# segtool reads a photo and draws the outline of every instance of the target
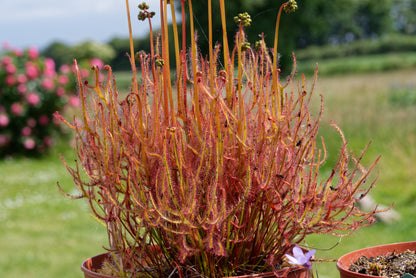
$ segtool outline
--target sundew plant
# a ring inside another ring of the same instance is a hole
[[[129,94],[121,100],[110,66],[105,66],[106,80],[99,82],[99,69],[93,66],[96,78],[93,82],[83,81],[78,72],[82,117],[72,123],[55,114],[75,130],[78,159],[74,167],[64,162],[81,195],[71,198],[85,198],[89,203],[95,217],[107,227],[109,242],[108,249],[114,256],[106,265],[106,272],[122,277],[157,276],[188,276],[223,277],[269,271],[284,275],[289,270],[281,270],[285,255],[312,233],[349,234],[361,226],[371,223],[374,211],[366,213],[359,210],[355,204],[365,196],[373,185],[371,181],[364,184],[375,164],[366,169],[360,163],[362,155],[355,158],[349,150],[341,130],[333,123],[342,140],[338,159],[328,176],[321,176],[319,171],[326,158],[324,140],[317,135],[323,108],[314,115],[309,109],[317,75],[308,86],[303,75],[295,82],[295,66],[289,78],[281,78],[278,66],[278,34],[280,18],[283,12],[292,13],[297,6],[294,0],[283,3],[277,13],[275,40],[272,48],[266,46],[263,39],[252,43],[246,40],[245,28],[249,28],[251,20],[247,12],[235,16],[236,32],[234,42],[227,41],[224,0],[220,0],[221,9],[215,12],[221,16],[223,27],[223,42],[213,45],[211,22],[208,35],[210,48],[207,54],[198,52],[197,39],[186,41],[188,31],[191,38],[196,38],[193,19],[191,0],[170,1],[160,0],[161,29],[158,36],[153,36],[152,21],[154,14],[145,3],[139,5],[139,19],[148,22],[150,29],[151,53],[135,52],[131,39],[132,84]],[[180,39],[175,15],[177,3],[182,11],[182,30]],[[173,41],[175,57],[169,57],[169,41]],[[167,14],[171,14],[173,29],[168,31]],[[207,0],[209,17],[212,19],[211,0]],[[187,17],[184,11],[187,4],[190,13]],[[135,75],[138,70],[142,74],[139,81]],[[183,27],[189,19],[190,30]]]

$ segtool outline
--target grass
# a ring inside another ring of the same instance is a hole
[[[319,59],[319,71],[322,76],[349,74],[350,73],[360,73],[379,72],[388,71],[406,68],[412,68],[416,67],[416,52],[400,52],[402,53],[372,54],[356,56],[349,56],[324,59]],[[310,75],[314,72],[316,65],[316,59],[310,60],[299,60],[298,71],[303,73],[307,73]]]
[[[326,135],[333,132],[327,123],[330,119],[334,120],[343,130],[347,139],[350,139],[350,146],[356,153],[363,149],[370,140],[371,142],[365,161],[368,166],[378,155],[382,156],[377,168],[378,181],[371,195],[377,202],[387,205],[394,203],[394,207],[402,216],[402,220],[392,225],[377,223],[369,227],[363,228],[350,237],[343,238],[338,246],[329,251],[321,250],[329,248],[338,242],[338,238],[318,235],[310,237],[308,243],[317,249],[317,256],[323,258],[336,258],[350,251],[374,245],[414,240],[416,221],[414,217],[414,207],[416,203],[416,189],[413,185],[416,177],[416,127],[414,123],[416,118],[416,111],[415,106],[397,106],[390,101],[390,96],[395,91],[391,89],[394,84],[407,84],[413,80],[416,73],[415,68],[397,71],[321,78],[318,83],[318,92],[324,94],[326,106],[326,111],[321,130]],[[319,277],[339,277],[334,263],[318,263]],[[336,151],[337,140],[331,141],[335,136],[328,139],[330,154]]]
[[[0,161],[0,217],[2,224],[0,228],[0,272],[8,278],[21,277],[81,277],[80,266],[83,259],[98,253],[102,252],[102,247],[105,243],[105,231],[103,227],[92,220],[84,203],[80,201],[74,201],[64,198],[57,188],[56,182],[60,181],[66,188],[71,188],[71,182],[58,156],[56,151],[41,159],[11,159]],[[66,148],[61,151],[67,152]]]
[[[326,251],[338,242],[338,237],[315,235],[307,238],[307,244],[317,249],[317,257],[335,259],[347,252],[368,246],[394,242],[414,240],[416,220],[413,216],[416,202],[416,187],[413,186],[416,175],[416,136],[416,110],[414,106],[399,106],[390,102],[393,84],[409,84],[416,74],[416,68],[397,71],[326,77],[320,78],[315,95],[324,94],[326,106],[321,132],[327,139],[329,150],[329,164],[339,148],[336,132],[329,126],[329,118],[340,124],[355,153],[361,151],[371,139],[372,143],[365,159],[366,166],[380,154],[382,158],[376,169],[380,177],[371,195],[379,202],[388,205],[394,202],[395,208],[402,216],[402,220],[392,225],[378,223],[360,230],[350,237],[344,239],[333,249]],[[51,277],[70,278],[81,277],[80,264],[84,259],[104,251],[102,247],[106,245],[105,229],[90,216],[86,204],[82,201],[67,200],[57,189],[55,182],[59,181],[67,190],[72,191],[72,182],[57,154],[62,153],[70,161],[73,154],[68,146],[61,145],[50,154],[40,159],[31,159],[19,158],[0,161],[0,221],[0,272],[7,278],[28,277]],[[319,278],[339,277],[334,262],[329,263],[316,263],[314,267],[318,269]],[[124,72],[115,76],[129,80]]]

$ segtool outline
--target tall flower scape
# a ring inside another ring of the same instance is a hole
[[[73,123],[63,120],[76,131],[78,161],[73,169],[65,162],[81,194],[72,198],[87,198],[96,218],[106,225],[109,238],[109,249],[113,255],[113,261],[107,263],[107,271],[122,277],[157,276],[161,277],[199,275],[210,277],[220,277],[266,271],[278,272],[286,255],[310,233],[347,234],[371,222],[374,212],[365,213],[356,208],[356,203],[367,194],[373,183],[363,186],[375,164],[366,169],[360,165],[361,155],[356,160],[347,149],[347,144],[339,128],[334,124],[343,141],[337,163],[326,178],[319,175],[320,167],[326,158],[325,145],[317,136],[322,109],[313,117],[309,108],[316,77],[309,89],[303,77],[299,82],[294,82],[295,68],[287,82],[280,79],[277,58],[278,29],[282,11],[291,12],[297,7],[293,0],[284,3],[278,12],[274,47],[269,49],[262,39],[254,44],[247,42],[244,29],[250,26],[250,15],[243,13],[236,16],[237,30],[232,49],[226,35],[224,0],[220,0],[223,26],[223,43],[214,45],[212,41],[212,29],[209,30],[209,52],[206,57],[198,51],[193,19],[191,0],[170,1],[160,0],[161,36],[152,37],[151,20],[154,14],[145,3],[140,4],[139,20],[148,20],[152,45],[150,53],[139,52],[135,53],[131,42],[132,85],[128,95],[120,100],[111,68],[106,65],[107,77],[102,83],[98,81],[99,69],[92,67],[97,77],[93,83],[83,82],[78,71],[79,92],[82,106],[82,119]],[[180,40],[175,15],[176,3],[181,5],[183,23]],[[175,57],[169,57],[169,40],[174,41]],[[173,24],[173,31],[169,32],[167,18],[169,7]],[[208,17],[212,19],[211,1],[208,0]],[[140,80],[136,77],[136,62],[139,66]],[[189,8],[189,18],[184,13],[186,4]],[[187,31],[184,23],[188,20],[191,28]],[[193,40],[186,42],[187,32]]]

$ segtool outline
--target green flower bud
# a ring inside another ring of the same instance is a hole
[[[255,42],[255,47],[257,51],[261,50],[263,45],[263,41],[261,40]]]
[[[284,7],[284,11],[288,14],[295,11],[298,7],[296,1],[294,0],[289,0]]]
[[[135,55],[135,59],[138,61],[141,61],[142,57],[145,58],[146,58],[147,55],[145,51],[144,50],[140,50],[142,51],[138,51]]]
[[[244,42],[246,43],[243,43],[241,47],[241,51],[245,51],[249,49],[251,49],[250,43],[248,42]]]
[[[142,21],[146,20],[147,16],[146,13],[141,11],[142,12],[139,12],[138,16],[138,20]]]
[[[149,9],[149,6],[144,2],[138,5],[138,6],[140,10],[145,10]]]
[[[252,21],[250,15],[246,12],[244,13],[239,13],[237,17],[236,15],[234,18],[234,20],[237,24],[241,24],[245,27],[246,27],[250,26]]]
[[[160,67],[164,66],[164,64],[165,64],[163,59],[159,58],[158,57],[155,61],[155,64]]]

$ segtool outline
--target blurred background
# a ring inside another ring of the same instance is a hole
[[[411,52],[415,49],[416,17],[416,3],[412,0],[336,0],[332,1],[318,0],[299,1],[296,13],[283,16],[281,21],[279,45],[281,67],[285,69],[291,67],[292,51],[296,52],[298,60],[319,60],[351,56]],[[21,49],[36,46],[43,55],[54,59],[58,68],[62,63],[71,64],[73,58],[81,59],[84,57],[99,58],[121,70],[130,70],[124,54],[128,51],[128,33],[126,13],[124,3],[111,0],[98,1],[94,0],[58,1],[46,0],[34,1],[24,0],[8,1],[2,0],[0,14],[0,41],[12,47]],[[260,34],[264,34],[267,43],[271,46],[274,35],[275,17],[282,1],[268,0],[238,0],[225,2],[228,20],[227,27],[230,41],[236,29],[233,17],[241,12],[247,11],[252,17],[252,25],[246,30],[249,41],[253,43],[259,39]],[[204,53],[207,48],[207,1],[194,1],[193,5],[200,49]],[[136,20],[138,10],[137,6],[140,1],[129,1],[133,20],[133,32],[136,38],[136,49],[149,49],[149,43],[147,36],[149,30],[147,24]],[[221,44],[221,26],[220,17],[213,17],[214,41]],[[151,0],[147,2],[151,11],[159,12],[159,0]],[[152,22],[155,32],[160,25],[157,15]],[[213,10],[219,10],[218,1],[213,1]],[[180,1],[175,5],[179,12]],[[396,66],[389,64],[390,68]]]
[[[293,67],[292,51],[296,54],[298,78],[302,72],[306,75],[308,88],[312,87],[314,70],[319,64],[319,77],[315,88],[316,106],[321,93],[325,100],[325,112],[321,127],[321,135],[325,137],[329,156],[325,169],[329,169],[341,146],[336,132],[330,126],[329,121],[333,120],[342,128],[352,150],[358,154],[372,141],[363,163],[368,166],[380,155],[382,156],[375,172],[379,179],[371,195],[376,202],[389,206],[394,203],[396,217],[385,222],[381,221],[362,229],[350,237],[341,239],[335,237],[315,235],[308,238],[306,243],[317,250],[317,257],[332,260],[352,250],[368,246],[416,239],[416,219],[414,215],[416,203],[416,0],[299,0],[296,13],[282,16],[279,40],[280,66],[286,75]],[[84,259],[104,251],[106,244],[105,229],[92,219],[84,202],[66,199],[57,189],[57,181],[70,192],[74,192],[71,180],[58,156],[59,152],[70,162],[75,158],[69,136],[53,133],[54,140],[46,152],[34,155],[26,150],[15,154],[0,151],[0,211],[0,277],[83,277],[79,267]],[[0,38],[3,48],[0,58],[4,71],[0,73],[0,90],[9,94],[18,89],[19,81],[12,83],[6,77],[27,70],[24,63],[34,61],[43,75],[53,78],[57,88],[63,85],[58,77],[65,74],[65,66],[71,66],[74,57],[86,64],[98,59],[113,67],[120,91],[128,91],[130,82],[130,66],[126,55],[129,51],[127,21],[124,1],[104,0],[79,0],[67,1],[45,0],[0,0]],[[254,44],[263,32],[269,47],[273,39],[276,15],[283,0],[227,0],[226,4],[230,41],[236,29],[233,17],[238,13],[248,11],[253,21],[247,31],[248,41]],[[21,114],[6,105],[24,101],[11,96],[0,100],[0,136],[0,150]],[[199,45],[202,54],[207,50],[207,0],[193,1]],[[148,24],[136,20],[139,2],[130,0],[136,51],[149,49]],[[316,262],[314,267],[320,277],[339,277],[334,262]],[[28,114],[38,102],[43,102],[44,91],[52,92],[43,84],[37,93],[39,100],[32,93],[25,98]],[[65,87],[67,97],[62,105],[71,100],[71,94],[76,88],[72,79],[72,88]],[[147,1],[151,11],[158,13],[159,0]],[[214,35],[221,32],[219,17],[214,17]],[[36,125],[26,113],[24,127],[32,125],[35,133]],[[48,76],[46,69],[50,63],[52,59],[55,72]],[[65,113],[76,113],[76,100]],[[17,133],[24,137],[35,136],[27,132],[19,129]],[[153,26],[155,33],[160,25],[155,16]],[[16,69],[5,67],[15,61]],[[215,42],[221,42],[221,37],[214,37]],[[220,10],[214,0],[214,10]],[[180,0],[174,3],[179,8]]]

